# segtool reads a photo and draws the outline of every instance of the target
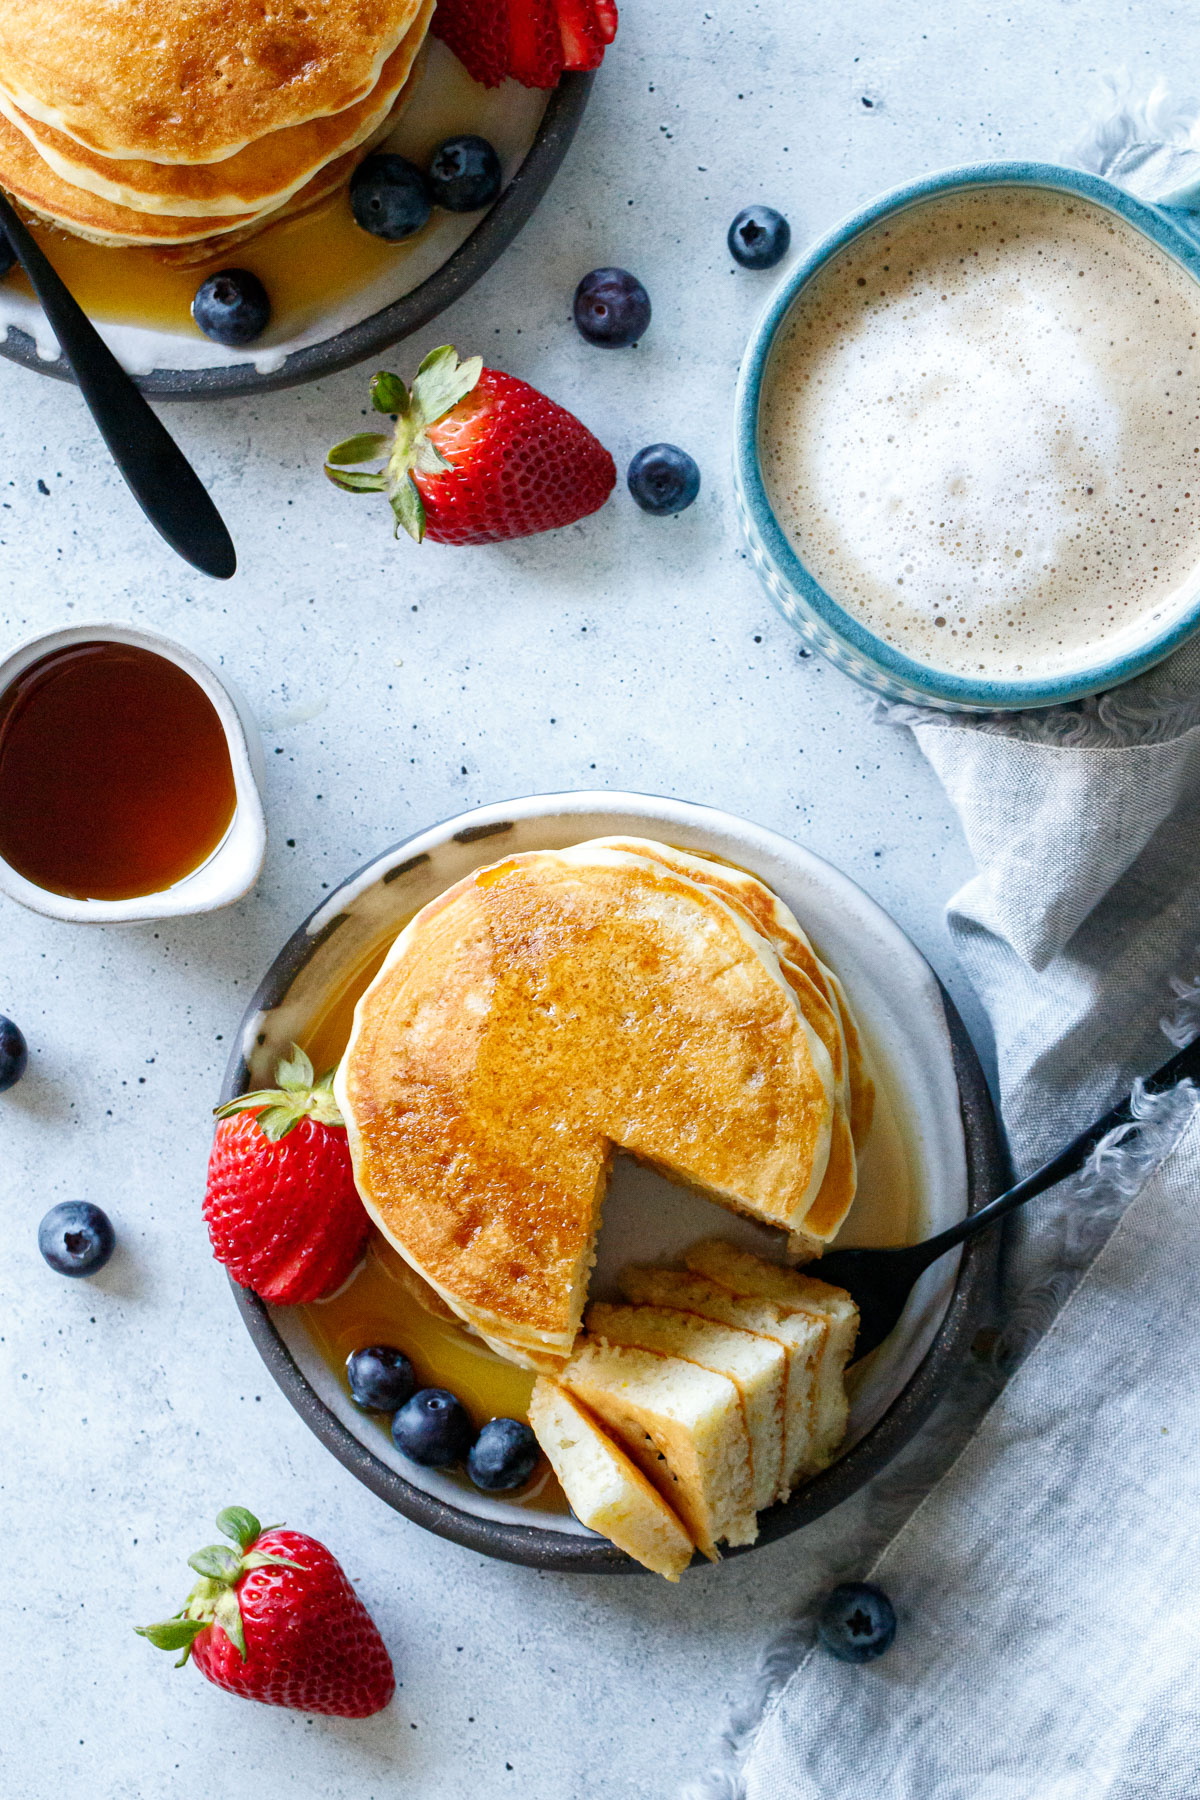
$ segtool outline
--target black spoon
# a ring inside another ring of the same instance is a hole
[[[228,579],[235,573],[237,562],[234,545],[216,507],[186,458],[74,299],[6,197],[0,193],[0,227],[20,261],[114,461],[150,522],[185,561],[213,578]]]
[[[1106,1133],[1134,1121],[1131,1095],[1088,1128],[1052,1160],[975,1213],[927,1241],[912,1246],[888,1249],[845,1249],[824,1257],[810,1269],[823,1280],[847,1290],[860,1308],[861,1321],[855,1357],[863,1357],[886,1339],[899,1319],[912,1287],[926,1268],[951,1250],[1079,1170]],[[1200,1040],[1199,1036],[1144,1081],[1145,1093],[1161,1093],[1188,1079],[1200,1079]]]

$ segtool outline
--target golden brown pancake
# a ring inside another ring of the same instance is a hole
[[[868,1089],[873,1106],[873,1087],[864,1067],[858,1031],[847,1021],[849,1010],[843,990],[816,954],[794,916],[767,886],[746,871],[646,839],[615,837],[594,842],[645,856],[707,886],[746,917],[771,943],[808,1019],[831,1055],[836,1083],[830,1159],[823,1184],[802,1224],[793,1231],[791,1253],[798,1258],[817,1256],[833,1238],[847,1215],[857,1189],[856,1145],[863,1143],[871,1120],[865,1104]],[[855,1097],[851,1084],[857,1088],[863,1133],[860,1139],[853,1130]],[[855,1056],[849,1054],[849,1034],[853,1029]]]
[[[46,6],[46,0],[5,0],[0,9],[0,85],[22,112],[105,156],[182,163],[209,163],[234,154],[259,137],[352,107],[374,89],[385,62],[413,22],[421,0],[273,0],[269,8],[257,0],[77,0],[66,10]]]
[[[499,1351],[528,1366],[554,1369],[569,1354],[579,1326],[611,1154],[622,1147],[724,1205],[787,1230],[795,1227],[821,1186],[830,1149],[833,1077],[829,1057],[805,1020],[766,940],[707,889],[643,859],[605,850],[521,854],[469,876],[421,911],[400,936],[360,1005],[337,1082],[361,1195],[393,1246]]]
[[[366,140],[389,114],[419,52],[433,11],[433,0],[425,0],[418,17],[385,64],[378,83],[367,97],[340,113],[267,134],[230,157],[211,164],[172,164],[106,158],[23,113],[0,92],[0,112],[32,143],[57,178],[114,205],[155,215],[201,218],[254,214],[281,206],[324,166]]]
[[[0,113],[0,186],[36,215],[79,236],[107,245],[192,246],[205,254],[223,244],[239,243],[270,224],[308,208],[348,182],[354,169],[381,135],[386,135],[409,90],[404,88],[380,129],[363,144],[326,165],[282,206],[257,213],[196,218],[173,218],[120,207],[62,181],[49,169],[28,140]]]

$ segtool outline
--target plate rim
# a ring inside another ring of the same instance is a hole
[[[275,391],[313,381],[355,365],[413,335],[464,295],[503,254],[536,210],[565,157],[584,114],[597,71],[565,72],[550,97],[531,145],[514,176],[469,235],[434,272],[412,290],[355,325],[290,354],[277,369],[261,373],[252,361],[199,369],[156,369],[131,377],[144,394],[157,399],[204,400]],[[61,355],[52,361],[39,356],[34,339],[20,327],[11,327],[0,341],[0,355],[21,366],[76,386],[73,371]]]
[[[648,1573],[632,1559],[603,1539],[485,1518],[458,1509],[408,1481],[350,1432],[318,1395],[277,1330],[266,1303],[229,1279],[237,1309],[271,1377],[322,1445],[367,1488],[409,1520],[464,1547],[527,1567],[574,1573]],[[929,1416],[969,1347],[998,1285],[1000,1233],[985,1233],[965,1245],[951,1298],[931,1345],[912,1376],[879,1419],[846,1454],[799,1489],[790,1500],[765,1512],[755,1544],[726,1549],[723,1560],[777,1541],[811,1523],[850,1497],[899,1453]],[[368,871],[436,832],[465,843],[498,832],[502,825],[469,823],[482,815],[501,820],[505,808],[539,802],[594,800],[617,809],[626,800],[681,804],[675,797],[599,790],[520,797],[477,807],[414,831],[371,857],[318,903],[282,945],[244,1011],[222,1082],[221,1102],[245,1091],[249,1076],[245,1055],[247,1026],[276,1004],[343,915],[329,910],[336,895],[358,884]],[[952,998],[934,971],[946,1021],[964,1134],[968,1216],[978,1210],[1006,1185],[1009,1156],[980,1059]],[[713,806],[696,808],[747,825],[752,823]],[[841,880],[853,880],[829,863]]]

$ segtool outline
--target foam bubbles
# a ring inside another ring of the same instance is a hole
[[[867,234],[826,268],[803,294],[774,352],[762,421],[763,468],[776,513],[811,571],[842,604],[886,640],[922,661],[959,673],[1044,673],[1085,662],[1092,647],[1111,651],[1184,602],[1200,582],[1200,288],[1140,233],[1098,208],[1050,191],[1010,188],[933,199]]]

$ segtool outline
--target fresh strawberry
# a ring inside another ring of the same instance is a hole
[[[498,86],[508,74],[510,41],[508,0],[439,0],[430,28],[431,34],[441,39],[461,61],[474,80],[487,87]]]
[[[531,88],[556,87],[563,70],[590,70],[599,67],[606,46],[614,40],[619,20],[615,0],[439,0],[430,30],[452,50],[476,81],[493,88],[509,75]]]
[[[218,1124],[210,1158],[203,1210],[215,1255],[237,1282],[275,1304],[307,1304],[336,1289],[349,1276],[362,1254],[370,1226],[354,1183],[345,1125],[331,1091],[332,1072],[316,1084],[309,1058],[294,1045],[291,1058],[277,1066],[278,1089],[248,1093],[216,1109]]]
[[[199,1577],[182,1611],[166,1622],[134,1629],[160,1649],[183,1652],[175,1666],[182,1666],[191,1656],[207,1679],[225,1690],[262,1703],[358,1719],[379,1712],[392,1698],[396,1684],[390,1657],[381,1636],[336,1559],[317,1539],[277,1526],[264,1529],[247,1508],[231,1507],[218,1514],[217,1528],[238,1546],[210,1545],[188,1559]]]
[[[563,45],[554,0],[509,0],[510,32],[509,75],[524,85],[533,88],[552,88],[557,85],[564,68]]]
[[[592,0],[556,0],[564,66],[567,70],[582,71],[598,68],[603,60],[605,44]]]
[[[615,0],[591,0],[592,8],[602,40],[606,45],[611,43],[616,36],[618,25],[618,10]]]
[[[352,492],[385,491],[397,521],[414,539],[461,545],[495,542],[569,525],[600,508],[615,486],[616,470],[611,455],[575,417],[522,380],[484,367],[478,356],[461,363],[453,347],[445,345],[425,358],[410,392],[396,375],[381,372],[371,381],[372,402],[378,411],[396,416],[395,434],[359,433],[330,451],[325,472],[336,484]],[[387,458],[383,472],[348,474],[347,465]]]

